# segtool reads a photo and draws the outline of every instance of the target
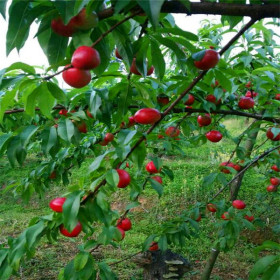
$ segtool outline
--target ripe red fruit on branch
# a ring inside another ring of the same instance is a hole
[[[130,220],[131,219],[125,218],[124,219],[120,220],[122,219],[118,219],[117,223],[117,227],[123,229],[124,231],[128,231],[132,228],[132,224]]]
[[[277,165],[274,165],[270,168],[273,170],[277,172],[280,172],[280,166],[278,169]]]
[[[135,123],[134,116],[130,116],[132,117],[129,117],[128,122],[128,127],[130,127],[134,125],[135,125],[136,121]]]
[[[202,218],[201,214],[199,214],[198,218],[195,220],[198,222],[200,222]]]
[[[229,216],[229,212],[224,212],[221,217],[223,220],[230,220]]]
[[[204,115],[199,115],[197,119],[197,121],[200,127],[207,126],[211,124],[212,120],[211,116],[209,115],[211,114],[206,114]]]
[[[123,240],[125,236],[125,232],[122,228],[118,227],[116,228],[120,231],[121,235],[121,240]]]
[[[89,118],[93,118],[93,116],[88,109],[87,109],[86,113]]]
[[[77,125],[78,130],[82,133],[87,133],[87,127],[85,122],[82,122]]]
[[[84,30],[88,30],[93,28],[97,26],[98,22],[98,17],[96,13],[94,12],[93,12],[89,14],[86,13],[86,8],[83,8],[79,13],[79,14],[74,17],[70,20],[70,23],[77,29]]]
[[[158,97],[157,95],[157,100],[158,104],[163,106],[168,104],[169,102],[169,97],[164,95],[159,95]]]
[[[163,183],[162,178],[159,176],[154,176],[150,178],[156,181],[161,184]]]
[[[83,70],[75,68],[71,68],[66,70],[62,73],[63,80],[69,85],[75,88],[81,88],[85,86],[90,83],[91,79],[91,76],[90,71],[86,70]],[[66,67],[69,66],[68,64]]]
[[[63,226],[65,225],[61,225],[60,227],[60,231],[62,235],[69,237],[77,237],[80,233],[82,230],[82,226],[80,222],[78,222],[75,228],[70,232]]]
[[[165,131],[165,134],[170,137],[175,137],[179,136],[180,132],[181,131],[177,128],[173,126],[170,126],[172,127],[168,127]]]
[[[253,98],[257,96],[259,94],[253,91],[247,91],[245,95],[245,97],[249,97]]]
[[[50,174],[49,178],[51,179],[55,179],[56,177],[56,172],[54,171]]]
[[[137,111],[134,116],[134,120],[138,123],[143,124],[152,124],[160,120],[161,116],[160,112],[158,110],[151,108],[144,108]]]
[[[150,245],[149,250],[150,251],[155,251],[159,250],[158,243],[153,241]]]
[[[158,139],[163,139],[164,137],[164,136],[160,134],[156,137],[158,137]]]
[[[280,100],[280,93],[276,94],[275,98],[276,100]]]
[[[62,18],[60,16],[59,18],[53,19],[51,22],[51,27],[53,31],[59,35],[66,37],[71,37],[75,31],[75,27],[71,21],[66,25],[63,22]]]
[[[122,57],[119,52],[118,49],[115,49],[115,55],[118,59],[122,60]]]
[[[226,166],[234,168],[236,166],[231,162],[223,162],[219,165],[222,166]],[[221,172],[226,173],[224,174],[229,174],[232,172],[228,169],[223,168],[222,170],[221,168]]]
[[[141,74],[138,70],[136,64],[136,59],[134,58],[132,62],[132,64],[130,68],[130,72],[136,75],[141,75]],[[147,71],[147,76],[151,75],[153,73],[154,69],[154,68],[152,65]]]
[[[73,53],[71,62],[74,68],[76,68],[84,70],[88,70],[96,68],[100,63],[100,56],[98,52],[98,51],[93,48],[86,46],[80,46]]]
[[[243,97],[245,96],[241,97],[238,103],[239,108],[244,109],[249,109],[253,108],[255,103],[253,99],[254,98],[248,97]]]
[[[58,212],[62,212],[63,210],[63,205],[66,199],[65,197],[59,197],[57,198],[56,198],[50,201],[49,206],[53,211]]]
[[[270,178],[270,181],[272,185],[277,186],[280,184],[280,179],[275,177],[271,177],[273,178]]]
[[[237,209],[243,209],[247,206],[246,205],[242,200],[235,200],[232,202],[232,206]]]
[[[195,101],[195,99],[193,95],[189,94],[188,93],[188,98],[184,104],[187,105],[192,105]]]
[[[104,136],[104,140],[107,142],[110,142],[114,140],[114,134],[110,133],[106,133],[105,138]]]
[[[252,222],[254,220],[254,216],[250,216],[246,215],[243,217],[250,222]]]
[[[216,104],[214,105],[219,105],[221,103],[221,99],[220,99],[217,101],[216,97],[214,95],[210,94],[211,95],[208,95],[204,98],[209,102]]]
[[[204,56],[198,61],[194,61],[195,66],[199,69],[203,70],[207,70],[216,66],[216,65],[219,61],[220,57],[219,53],[214,50],[211,49],[209,50],[204,51]]]
[[[273,134],[272,129],[273,128],[269,128],[266,134],[267,138],[271,139],[273,141],[279,141],[280,139],[280,131],[277,135]]]
[[[245,85],[246,88],[251,88],[253,85],[251,81],[250,81],[246,84]]]
[[[62,115],[67,116],[68,112],[66,109],[62,109],[59,111],[59,115]]]
[[[124,188],[128,186],[130,182],[131,181],[130,176],[128,172],[122,169],[116,169],[117,173],[118,171],[119,178],[119,182],[117,186],[119,188]]]
[[[159,173],[161,169],[159,170],[158,171],[156,167],[153,162],[154,161],[150,161],[146,166],[146,170],[150,173],[152,174],[157,173]]]
[[[207,133],[206,134],[207,139],[212,142],[219,142],[223,137],[223,136],[220,132],[216,130],[211,130],[213,131],[210,131]]]
[[[277,187],[273,185],[269,185],[267,188],[267,191],[270,192],[276,192],[277,191]]]
[[[217,211],[217,208],[215,204],[210,203],[206,205],[208,206],[207,207],[208,211],[213,212],[213,213]]]

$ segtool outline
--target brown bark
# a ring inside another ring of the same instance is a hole
[[[254,18],[259,18],[280,17],[280,10],[279,5],[275,4],[249,5],[245,4],[230,4],[222,3],[200,2],[196,2],[190,3],[190,12],[185,5],[178,1],[168,1],[163,4],[161,12],[164,13],[179,13],[191,15],[197,14],[214,15],[242,16],[248,16]],[[104,19],[112,16],[114,13],[113,8],[109,8],[98,13],[99,19]]]

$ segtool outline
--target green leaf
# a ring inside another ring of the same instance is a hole
[[[7,148],[7,156],[10,163],[12,167],[14,167],[17,159],[17,154],[22,148],[21,141],[19,137],[20,136],[16,136],[12,138],[11,141],[9,141]]]
[[[42,90],[42,85],[40,85],[37,87],[27,96],[26,101],[24,105],[26,113],[31,116],[34,116],[35,112],[35,107],[37,99],[39,95]]]
[[[20,69],[27,73],[32,74],[36,74],[36,72],[34,68],[34,67],[31,66],[27,64],[21,62],[18,62],[14,63],[6,69],[6,73],[13,70],[18,69]]]
[[[173,51],[176,56],[177,60],[177,64],[178,63],[180,68],[184,71],[186,67],[186,58],[185,54],[177,44],[172,40],[168,38],[159,36],[160,35],[154,35],[153,37],[161,44],[165,45],[165,46]]]
[[[5,13],[6,15],[6,5],[8,0],[3,0],[1,1],[0,2],[0,12],[4,19],[6,18]]]
[[[242,22],[243,17],[241,16],[223,16],[221,17],[221,21],[223,24],[224,26],[226,21],[229,23],[230,27],[230,29],[233,29],[241,20]]]
[[[14,89],[15,90],[7,91],[3,94],[0,97],[0,123],[2,123],[4,114],[5,114],[6,109],[14,104],[14,99],[17,91]]]
[[[164,2],[164,0],[159,0],[155,1],[151,0],[141,1],[143,0],[137,0],[137,2],[141,8],[145,11],[154,27],[156,27],[158,24],[161,8]]]
[[[164,77],[165,71],[165,61],[164,59],[161,51],[159,45],[156,40],[152,39],[151,42],[151,43],[152,63],[155,68],[156,75],[161,79]]]
[[[118,142],[123,145],[127,145],[133,138],[134,136],[137,132],[136,130],[122,129],[118,134]]]
[[[155,180],[151,179],[147,180],[150,182],[153,189],[158,193],[159,197],[161,197],[163,193],[163,187],[160,183]]]
[[[58,133],[59,137],[68,142],[71,142],[71,140],[74,134],[74,125],[70,119],[60,119],[58,126]]]
[[[260,274],[262,274],[267,270],[269,266],[273,264],[273,263],[277,258],[277,256],[274,256],[270,255],[265,257],[264,257],[257,261],[250,273],[249,276],[249,280],[253,280],[257,278]]]
[[[203,187],[209,186],[213,184],[213,183],[216,179],[219,173],[212,173],[210,174],[205,177],[204,177],[202,185],[203,185]]]
[[[138,207],[140,205],[141,205],[138,201],[134,201],[136,202],[133,202],[127,205],[125,209],[125,210],[129,210],[133,208]]]
[[[147,150],[145,144],[142,142],[134,151],[131,155],[131,159],[137,167],[139,171],[142,167],[142,166],[147,154]]]
[[[55,103],[55,99],[54,98],[50,93],[47,86],[47,83],[44,82],[39,86],[40,90],[38,93],[37,99],[40,110],[45,116],[51,119],[52,119],[51,111]]]
[[[227,90],[229,92],[233,91],[232,90],[232,85],[230,80],[220,71],[216,69],[214,69],[216,77],[216,78],[219,82],[221,86]]]
[[[74,15],[75,17],[75,5],[76,1],[53,1],[54,5],[59,12],[63,20],[64,24],[67,24]]]
[[[31,126],[26,127],[20,134],[19,136],[21,140],[22,145],[25,149],[28,143],[29,143],[30,139],[38,129],[40,127],[33,125],[29,125]]]
[[[113,170],[108,171],[105,178],[107,183],[112,186],[115,187],[118,185],[119,181],[119,176],[116,170],[115,169],[111,169]]]
[[[91,114],[96,118],[96,115],[100,108],[102,104],[102,100],[99,95],[98,95],[96,91],[93,90],[91,93],[90,98],[90,102],[89,106]]]
[[[79,271],[83,269],[87,263],[89,258],[89,253],[87,252],[81,252],[78,254],[77,255],[74,260],[74,266],[76,271]]]
[[[194,53],[193,55],[192,53],[192,58],[196,61],[200,61],[204,56],[206,51],[204,50],[202,50],[202,51]]]
[[[162,28],[156,31],[159,33],[172,33],[170,34],[181,36],[192,41],[198,41],[198,36],[190,32],[182,30],[176,27],[172,28]]]
[[[30,227],[26,230],[26,242],[29,249],[31,249],[34,245],[34,243],[38,240],[39,236],[43,231],[45,228],[44,222],[42,221],[41,221],[36,224]]]
[[[10,133],[6,134],[0,135],[0,155],[2,155],[4,151],[12,136],[12,135],[13,134]]]
[[[117,1],[114,7],[114,13],[115,15],[119,14],[120,11],[124,9],[124,8],[130,4],[131,0],[123,0],[121,1]]]
[[[55,84],[51,82],[48,82],[47,85],[49,91],[54,98],[58,100],[65,101],[67,99],[65,93],[60,87]]]
[[[50,37],[47,38],[47,41],[45,46],[41,46],[47,57],[48,61],[51,65],[53,64],[55,65],[60,63],[65,58],[67,45],[68,45],[68,38],[63,36],[61,36],[53,32],[51,32]],[[44,32],[43,31],[42,35],[46,33]],[[41,35],[37,37],[39,38]]]
[[[75,191],[68,196],[63,205],[63,223],[66,228],[68,231],[72,231],[77,224],[78,221],[77,216],[79,211],[80,205],[80,199],[83,193],[83,191]]]
[[[42,4],[37,5],[32,8],[31,2],[27,0],[16,0],[12,2],[12,3],[9,9],[9,22],[8,29],[6,37],[6,52],[8,56],[11,51],[15,48],[19,51],[23,46],[25,42],[28,37],[30,27],[32,23],[37,17],[51,9],[51,6],[46,1],[41,3]]]
[[[91,165],[89,167],[89,172],[91,173],[98,169],[100,166],[102,161],[107,154],[111,153],[111,151],[108,151],[103,154],[95,158],[95,159]]]
[[[42,139],[42,150],[46,156],[52,148],[56,145],[57,141],[57,132],[56,128],[52,126],[53,127],[48,127],[43,130],[42,133],[41,137]]]
[[[166,251],[168,247],[167,239],[166,235],[162,235],[159,240],[158,243],[159,247],[162,251]]]

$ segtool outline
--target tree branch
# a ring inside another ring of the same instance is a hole
[[[260,5],[254,4],[234,4],[203,2],[190,2],[190,10],[183,4],[178,1],[166,1],[163,5],[161,11],[163,13],[173,13],[193,15],[196,14],[226,15],[231,16],[248,16],[252,18],[256,18],[260,19],[263,18],[276,17],[280,17],[280,12],[279,5],[275,4],[264,4]],[[113,7],[102,11],[98,13],[99,19],[105,19],[114,15]]]

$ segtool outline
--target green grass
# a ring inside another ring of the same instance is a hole
[[[218,190],[219,185],[205,188],[201,187],[201,182],[204,176],[217,170],[218,163],[227,160],[234,147],[234,143],[224,138],[219,144],[207,143],[199,147],[188,147],[183,150],[187,154],[183,156],[178,153],[163,157],[163,161],[174,173],[174,182],[164,176],[164,194],[160,200],[156,193],[148,186],[140,198],[141,206],[128,213],[133,225],[133,229],[127,233],[126,238],[120,243],[118,249],[110,246],[102,247],[94,257],[111,261],[117,261],[140,250],[142,243],[149,234],[156,233],[160,227],[161,223],[177,215],[182,211],[197,201],[204,201]],[[247,279],[249,271],[255,260],[253,248],[266,239],[278,239],[272,233],[270,229],[279,219],[277,208],[280,199],[272,201],[267,211],[261,218],[269,218],[269,225],[265,230],[259,229],[254,232],[243,232],[240,239],[233,250],[227,253],[221,253],[214,269],[212,279]],[[61,185],[54,183],[47,193],[45,198],[40,200],[35,194],[29,204],[25,206],[20,199],[15,199],[10,191],[0,197],[0,243],[6,242],[8,236],[17,236],[25,228],[32,217],[49,214],[48,202],[53,198],[64,193],[68,190]],[[56,279],[61,268],[70,261],[78,250],[75,242],[61,236],[58,243],[50,244],[45,239],[41,242],[34,257],[21,266],[20,276],[12,279]],[[205,264],[214,241],[216,237],[214,224],[216,217],[206,214],[200,223],[200,238],[188,240],[184,248],[171,248],[190,260],[193,265],[192,271],[186,275],[184,279],[198,279]],[[264,210],[266,201],[256,200],[256,193],[264,193],[267,182],[265,176],[258,171],[252,169],[246,173],[239,197],[245,200],[249,209],[257,216]],[[0,161],[0,185],[7,185],[22,178],[32,170],[40,159],[34,156],[27,161],[24,166],[11,169],[5,158]],[[132,262],[128,260],[115,266],[115,270],[121,280],[128,280],[133,276],[137,279],[141,279],[141,270]],[[113,208],[121,212],[129,202],[129,190],[118,190],[113,197]],[[82,175],[87,173],[87,167],[92,162],[89,158],[80,169],[74,169],[71,184],[77,183]],[[232,120],[226,120],[224,123],[233,136],[238,136],[242,121]],[[225,192],[220,196],[228,199],[229,193]],[[265,144],[261,149],[265,150],[269,144]],[[262,135],[259,144],[265,139]],[[76,241],[81,244],[81,238]]]

